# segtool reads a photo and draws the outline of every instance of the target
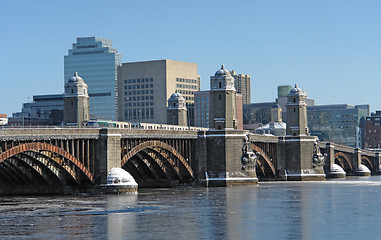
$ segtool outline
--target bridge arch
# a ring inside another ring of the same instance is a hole
[[[143,186],[149,179],[153,185],[155,182],[162,182],[174,180],[182,181],[184,182],[193,180],[194,178],[193,170],[187,160],[172,146],[164,142],[157,140],[149,140],[139,144],[133,148],[122,158],[121,167],[127,169],[139,184]]]
[[[257,153],[259,153],[260,158],[258,158],[257,164],[261,171],[264,176],[266,176],[266,173],[269,171],[266,171],[266,163],[270,171],[270,173],[274,175],[272,176],[276,176],[276,171],[271,159],[262,149],[253,143],[251,143],[251,148]]]
[[[352,171],[353,169],[351,162],[346,154],[342,152],[335,152],[334,159],[335,157],[335,163],[341,166],[344,170],[348,171]]]
[[[58,170],[54,170],[51,164],[53,164],[72,178],[75,182],[79,182],[79,176],[77,173],[77,169],[89,182],[94,182],[93,174],[89,171],[85,165],[81,163],[78,159],[63,149],[48,143],[38,142],[33,142],[31,143],[26,143],[15,146],[5,151],[0,154],[0,163],[8,161],[5,160],[12,159],[21,160],[25,155],[31,160],[45,167],[44,169],[40,168],[36,170],[43,178],[43,171],[49,171],[55,173],[59,178]],[[34,165],[32,162],[32,168]]]
[[[361,163],[367,167],[370,171],[373,171],[375,169],[373,164],[371,160],[366,156],[361,156]]]

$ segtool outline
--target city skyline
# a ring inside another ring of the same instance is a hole
[[[381,2],[368,0],[365,4],[357,1],[321,1],[312,3],[300,1],[273,1],[264,3],[259,1],[243,1],[231,3],[227,1],[211,2],[196,1],[192,2],[149,1],[135,2],[112,1],[108,10],[98,1],[92,1],[91,7],[87,1],[79,2],[70,1],[54,3],[47,1],[28,2],[23,0],[23,9],[18,2],[7,2],[0,11],[0,19],[3,24],[3,35],[0,42],[5,47],[0,58],[0,72],[3,76],[0,112],[9,114],[20,111],[22,103],[27,102],[34,95],[63,93],[64,56],[77,37],[103,37],[113,41],[113,45],[123,56],[122,62],[148,61],[152,60],[169,59],[196,63],[201,77],[201,90],[209,90],[209,78],[222,63],[227,69],[252,76],[251,89],[252,102],[267,102],[276,99],[276,86],[298,84],[318,104],[370,104],[372,111],[381,109],[381,104],[378,100],[378,89],[381,85],[379,79],[381,75],[381,48],[380,44],[381,36],[377,23],[381,22]]]

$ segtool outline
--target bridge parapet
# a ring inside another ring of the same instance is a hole
[[[252,142],[256,142],[271,143],[278,143],[279,139],[279,137],[271,135],[256,134],[250,133],[250,139]]]
[[[95,139],[99,137],[99,133],[100,129],[86,128],[23,128],[15,129],[5,128],[0,130],[0,140],[46,140],[54,138],[55,139],[68,139],[66,138],[75,139],[82,138]]]
[[[183,139],[197,139],[198,137],[198,131],[189,131],[167,130],[156,130],[134,129],[120,129],[119,131],[123,139],[124,138],[152,138],[153,136],[157,138],[164,138]]]

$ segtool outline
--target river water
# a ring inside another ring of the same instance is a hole
[[[257,186],[221,188],[140,189],[138,194],[86,196],[0,197],[0,235],[2,239],[148,239],[346,239],[381,239],[381,176],[357,178],[352,176],[346,179],[321,182],[283,182],[261,183]]]

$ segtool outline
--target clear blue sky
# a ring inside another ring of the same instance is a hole
[[[97,36],[111,39],[115,48],[123,55],[123,62],[163,59],[170,59],[197,63],[202,83],[202,90],[207,90],[209,86],[209,77],[223,64],[229,69],[252,76],[252,102],[273,101],[276,97],[276,89],[277,85],[298,84],[318,104],[346,103],[351,104],[370,104],[372,111],[381,110],[381,0],[323,0],[307,1],[303,0],[221,1],[165,1],[70,1],[21,1],[2,1],[0,12],[0,43],[1,47],[0,60],[1,87],[0,96],[0,113],[10,114],[21,110],[21,105],[34,95],[59,93],[63,93],[63,60],[68,50],[78,37]]]

